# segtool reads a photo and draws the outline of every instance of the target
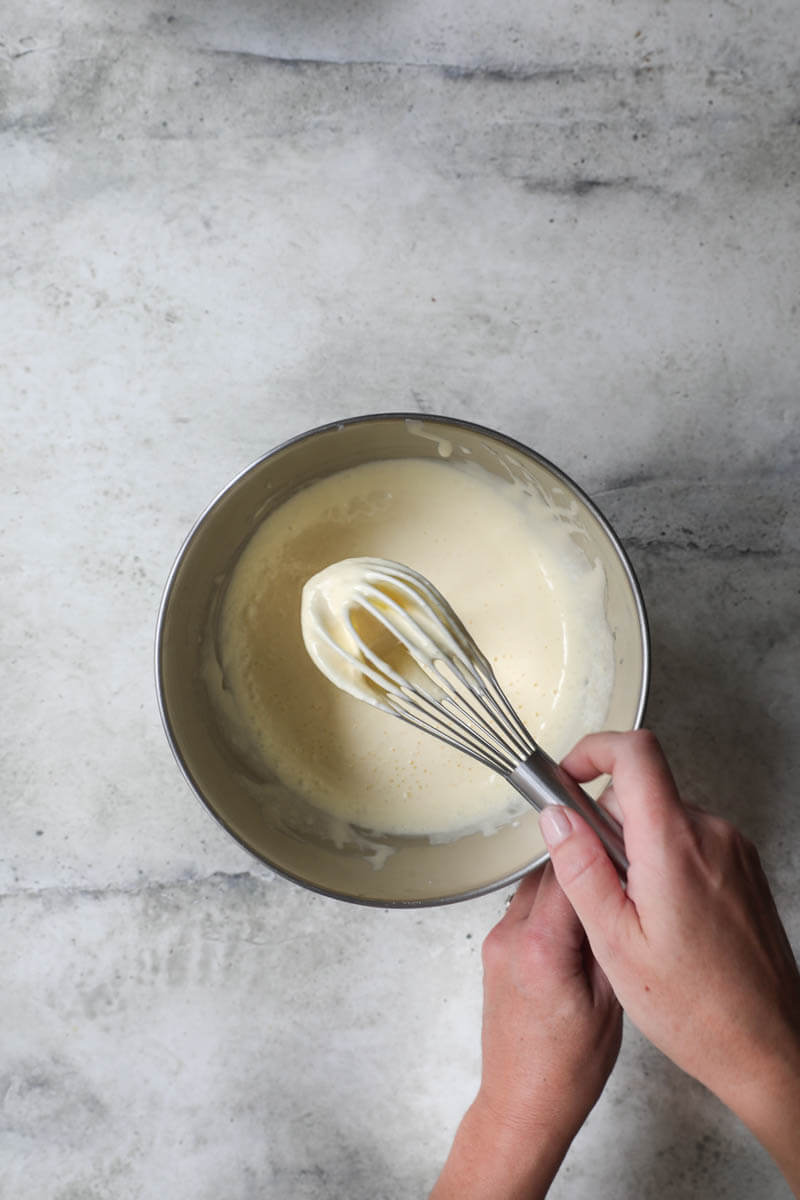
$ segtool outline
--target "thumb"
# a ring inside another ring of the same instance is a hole
[[[616,870],[599,839],[579,815],[559,805],[545,807],[539,818],[541,832],[547,846],[558,883],[572,905],[585,930],[594,954],[602,964],[610,938],[632,905],[627,898]]]

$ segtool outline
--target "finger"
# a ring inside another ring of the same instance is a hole
[[[611,940],[617,938],[631,920],[638,922],[633,904],[627,898],[615,868],[597,836],[578,815],[561,806],[550,806],[541,813],[539,821],[557,880],[585,930],[594,954],[601,964],[608,959]]]
[[[623,819],[622,809],[615,791],[613,779],[598,798],[598,803],[621,823]]]
[[[502,919],[510,924],[526,919],[530,912],[541,883],[543,870],[541,866],[524,877],[512,898]]]
[[[632,775],[646,774],[650,782],[671,792],[676,802],[681,804],[670,769],[659,742],[653,733],[647,729],[623,733],[604,732],[587,735],[576,745],[562,761],[562,765],[572,777],[581,782],[589,781],[603,774],[611,776],[617,788],[629,780]]]
[[[547,938],[553,945],[557,959],[568,974],[583,974],[583,951],[585,940],[585,932],[573,906],[558,882],[552,862],[548,862],[541,873],[541,881],[527,919],[528,928],[536,931],[537,936]]]
[[[685,824],[686,810],[680,799],[671,771],[658,741],[651,732],[642,730],[628,733],[600,733],[586,736],[562,762],[564,769],[578,781],[584,782],[604,773],[611,775],[614,783],[614,793],[621,809],[623,824],[633,815],[637,828],[643,818],[651,836],[658,831],[665,831],[678,819]]]

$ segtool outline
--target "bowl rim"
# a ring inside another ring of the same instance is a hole
[[[219,490],[195,520],[181,543],[162,590],[156,621],[154,644],[154,668],[156,699],[164,733],[180,771],[195,796],[214,819],[245,851],[275,874],[319,895],[371,908],[406,909],[443,906],[477,898],[512,885],[550,858],[546,852],[501,879],[464,892],[428,899],[375,899],[323,887],[272,862],[244,840],[212,805],[197,783],[175,735],[165,699],[164,670],[164,634],[170,598],[185,557],[208,517],[234,487],[268,460],[289,448],[323,434],[356,425],[389,421],[412,421],[435,424],[487,436],[536,461],[579,497],[609,538],[621,563],[632,593],[641,638],[642,660],[641,686],[632,729],[639,729],[643,721],[649,694],[651,670],[651,635],[641,587],[627,552],[611,524],[588,494],[566,472],[540,453],[514,437],[479,423],[445,415],[405,411],[389,411],[349,417],[319,425],[284,440],[247,465]]]

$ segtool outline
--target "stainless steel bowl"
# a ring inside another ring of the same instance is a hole
[[[587,496],[559,469],[520,443],[481,426],[447,418],[400,413],[357,418],[315,429],[280,446],[248,467],[221,492],[193,527],[179,553],[165,588],[157,624],[156,673],[159,704],[167,737],[186,779],[212,814],[244,847],[281,874],[307,887],[334,897],[383,907],[432,905],[470,898],[513,882],[545,857],[534,811],[490,836],[478,833],[435,845],[426,838],[384,837],[385,863],[378,869],[359,841],[333,840],[308,820],[308,804],[293,795],[277,778],[256,778],[227,739],[207,690],[204,664],[214,638],[216,617],[230,575],[245,544],[264,517],[299,489],[329,474],[366,462],[398,458],[447,458],[451,462],[468,461],[501,478],[527,481],[558,507],[569,503],[587,554],[601,561],[607,577],[606,614],[615,639],[616,673],[606,726],[620,730],[637,728],[642,721],[649,681],[648,631],[643,601],[632,568],[614,531]]]

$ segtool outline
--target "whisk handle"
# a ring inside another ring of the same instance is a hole
[[[621,826],[609,813],[596,803],[562,767],[542,751],[538,750],[518,766],[509,776],[509,781],[539,812],[547,806],[555,804],[563,805],[578,813],[599,837],[622,879],[626,878],[629,864],[626,856]]]

